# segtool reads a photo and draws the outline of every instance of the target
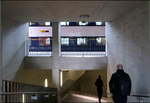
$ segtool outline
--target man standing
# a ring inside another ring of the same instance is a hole
[[[97,91],[99,100],[99,103],[101,103],[101,101],[103,90],[103,81],[101,80],[101,76],[99,75],[95,83],[96,87],[97,87]]]
[[[131,80],[128,74],[124,72],[123,67],[123,66],[124,65],[120,64],[118,65],[117,66],[117,72],[113,74],[112,75],[111,79],[109,83],[110,92],[112,93],[114,102],[117,103],[127,103],[127,96],[130,95],[131,89]]]

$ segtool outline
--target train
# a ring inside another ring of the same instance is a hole
[[[106,44],[105,36],[95,36],[89,37],[91,36],[85,37],[81,36],[77,37],[68,37],[70,36],[66,37],[67,36],[63,37],[62,35],[61,40],[61,51],[64,52],[105,52],[105,47],[106,49],[105,42]],[[29,52],[47,52],[52,51],[52,37],[30,37],[29,40]]]

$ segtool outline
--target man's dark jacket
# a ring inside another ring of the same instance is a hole
[[[126,95],[130,95],[131,89],[131,80],[128,74],[126,73],[122,70],[117,70],[117,72],[113,74],[109,83],[110,92],[114,95],[112,96],[123,95],[121,94],[128,96]],[[122,92],[120,89],[120,82],[122,82],[123,81],[127,82],[123,84],[125,85],[128,84],[126,89],[127,90]],[[123,94],[124,93],[126,94]]]

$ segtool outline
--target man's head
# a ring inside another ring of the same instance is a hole
[[[123,70],[123,65],[122,64],[118,64],[117,66],[117,70]]]
[[[101,79],[101,76],[99,74],[98,78]]]

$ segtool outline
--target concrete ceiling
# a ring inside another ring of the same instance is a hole
[[[142,6],[146,3],[143,1],[106,1],[108,0],[102,1],[78,1],[64,1],[60,0],[52,1],[45,0],[47,1],[33,1],[35,0],[29,1],[15,1],[11,0],[7,1],[8,0],[4,1],[3,0],[2,7],[3,15],[10,17],[13,19],[21,21],[81,21],[79,20],[86,21],[111,21],[120,17],[129,12],[135,8],[139,6]],[[81,18],[80,15],[88,15],[91,17],[87,18]]]

